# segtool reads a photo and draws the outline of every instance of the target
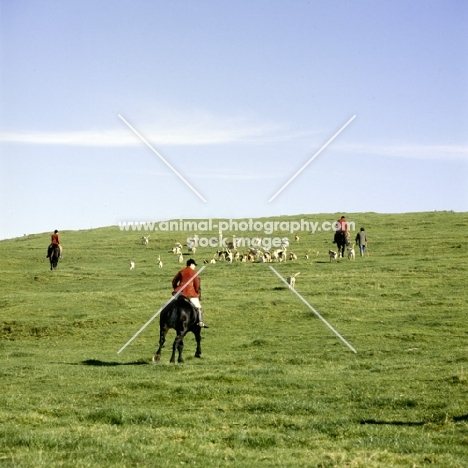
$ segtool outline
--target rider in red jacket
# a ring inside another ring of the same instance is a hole
[[[200,302],[201,291],[199,278],[195,271],[196,263],[193,259],[189,259],[186,264],[186,268],[180,270],[172,280],[172,285],[174,289],[174,294],[180,291],[181,295],[189,299],[198,312],[199,317],[199,321],[198,325],[203,328],[210,328],[203,322],[202,308]]]
[[[337,221],[337,228],[336,232],[344,232],[348,231],[348,223],[345,217],[346,216],[340,216],[342,217],[338,220]]]
[[[47,256],[45,257],[49,258],[51,254],[52,247],[55,245],[58,245],[60,251],[60,255],[59,258],[62,258],[62,246],[61,246],[59,237],[58,230],[55,230],[53,234],[51,236],[51,243],[48,248]]]

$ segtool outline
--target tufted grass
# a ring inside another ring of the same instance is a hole
[[[468,465],[468,358],[466,213],[439,212],[384,215],[365,213],[347,216],[366,228],[371,240],[369,257],[330,264],[326,253],[332,246],[330,233],[301,234],[299,243],[291,245],[299,260],[273,265],[284,277],[300,271],[295,288],[359,351],[354,355],[279,280],[264,263],[208,265],[202,274],[204,315],[211,328],[203,331],[203,359],[194,359],[195,343],[192,335],[185,338],[185,365],[169,365],[171,334],[158,367],[150,364],[159,334],[156,321],[120,354],[116,353],[170,296],[170,280],[181,266],[169,251],[175,241],[184,242],[187,233],[152,233],[147,249],[140,242],[141,232],[122,232],[116,227],[61,233],[65,253],[58,270],[50,273],[45,255],[49,234],[37,234],[0,242],[0,358],[0,466],[43,467],[215,466],[342,467],[404,467],[421,466],[464,467]],[[281,219],[335,220],[338,215],[300,215]],[[199,264],[212,257],[213,249],[199,249],[195,257]],[[165,264],[161,270],[156,266],[159,254]],[[129,259],[135,260],[136,270],[129,271]]]

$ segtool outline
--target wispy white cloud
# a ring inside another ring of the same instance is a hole
[[[56,132],[12,131],[8,132],[0,133],[0,142],[40,145],[57,145],[80,146],[130,146],[138,144],[130,136],[120,131],[108,132],[86,131]]]
[[[256,115],[230,117],[217,115],[198,109],[180,110],[158,108],[155,112],[135,115],[123,115],[153,147],[235,144],[260,144],[301,140],[312,149],[318,135],[321,138],[329,133],[329,129],[321,128],[310,130],[298,130],[287,124],[268,121]],[[112,129],[64,131],[8,131],[0,132],[0,142],[20,144],[101,147],[129,147],[142,145],[142,141],[120,121],[116,114]],[[332,143],[327,151],[367,155],[446,160],[468,160],[468,145],[459,144],[381,143],[345,143],[337,141]],[[271,178],[267,175],[240,174],[217,174],[212,177],[247,179]],[[199,177],[211,177],[208,173]]]
[[[374,155],[423,159],[456,160],[468,160],[468,145],[434,144],[436,145],[404,143],[406,144],[339,144],[333,145],[332,150],[356,154],[363,154]]]
[[[318,132],[315,131],[294,131],[287,125],[268,122],[260,122],[258,118],[223,118],[204,112],[191,112],[185,113],[172,111],[152,119],[152,123],[141,121],[128,115],[124,116],[151,144],[169,146],[207,145],[239,143],[260,143],[286,141],[306,137]],[[0,133],[0,142],[6,142],[22,144],[83,146],[109,147],[130,146],[142,145],[141,140],[127,128],[116,128],[111,130],[65,131],[60,132],[14,131]]]

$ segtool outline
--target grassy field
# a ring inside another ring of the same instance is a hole
[[[300,242],[291,246],[300,259],[273,265],[284,276],[301,271],[295,287],[358,351],[354,354],[262,263],[210,264],[201,274],[205,320],[211,327],[203,332],[203,359],[194,359],[195,343],[192,334],[185,339],[184,365],[169,365],[172,331],[158,366],[150,364],[158,339],[157,319],[118,356],[117,352],[171,295],[170,281],[181,266],[169,251],[176,241],[184,242],[187,233],[152,233],[148,248],[140,244],[141,232],[122,232],[116,227],[60,233],[65,252],[57,271],[50,272],[46,252],[50,233],[33,235],[0,242],[1,265],[0,332],[0,467],[162,467],[166,466],[389,467],[468,467],[468,426],[467,213],[439,212],[388,215],[369,213],[347,215],[359,227],[364,225],[370,238],[370,256],[331,264],[326,253],[333,246],[331,232],[300,233]],[[337,215],[305,215],[282,219],[336,220]],[[195,257],[200,266],[217,249],[199,249]],[[136,269],[129,271],[129,259],[135,260]],[[157,264],[159,254],[165,266],[160,270]]]

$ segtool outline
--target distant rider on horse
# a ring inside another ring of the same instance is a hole
[[[53,234],[51,236],[51,243],[48,248],[47,257],[45,258],[50,258],[54,246],[58,246],[60,251],[59,259],[60,258],[62,258],[62,247],[60,243],[59,235],[58,234],[58,230],[55,230]]]
[[[172,281],[172,285],[174,289],[174,294],[182,290],[181,295],[187,298],[192,304],[198,312],[198,325],[203,328],[209,328],[203,321],[202,308],[200,302],[201,292],[199,276],[196,273],[195,268],[197,265],[194,259],[189,259],[186,264],[186,267],[178,272]],[[185,284],[192,279],[192,281],[184,287]]]
[[[346,216],[341,216],[341,218],[334,223],[335,231],[333,243],[337,244],[339,256],[344,257],[344,250],[346,246],[350,244],[350,234],[348,230],[349,224],[345,217]]]

